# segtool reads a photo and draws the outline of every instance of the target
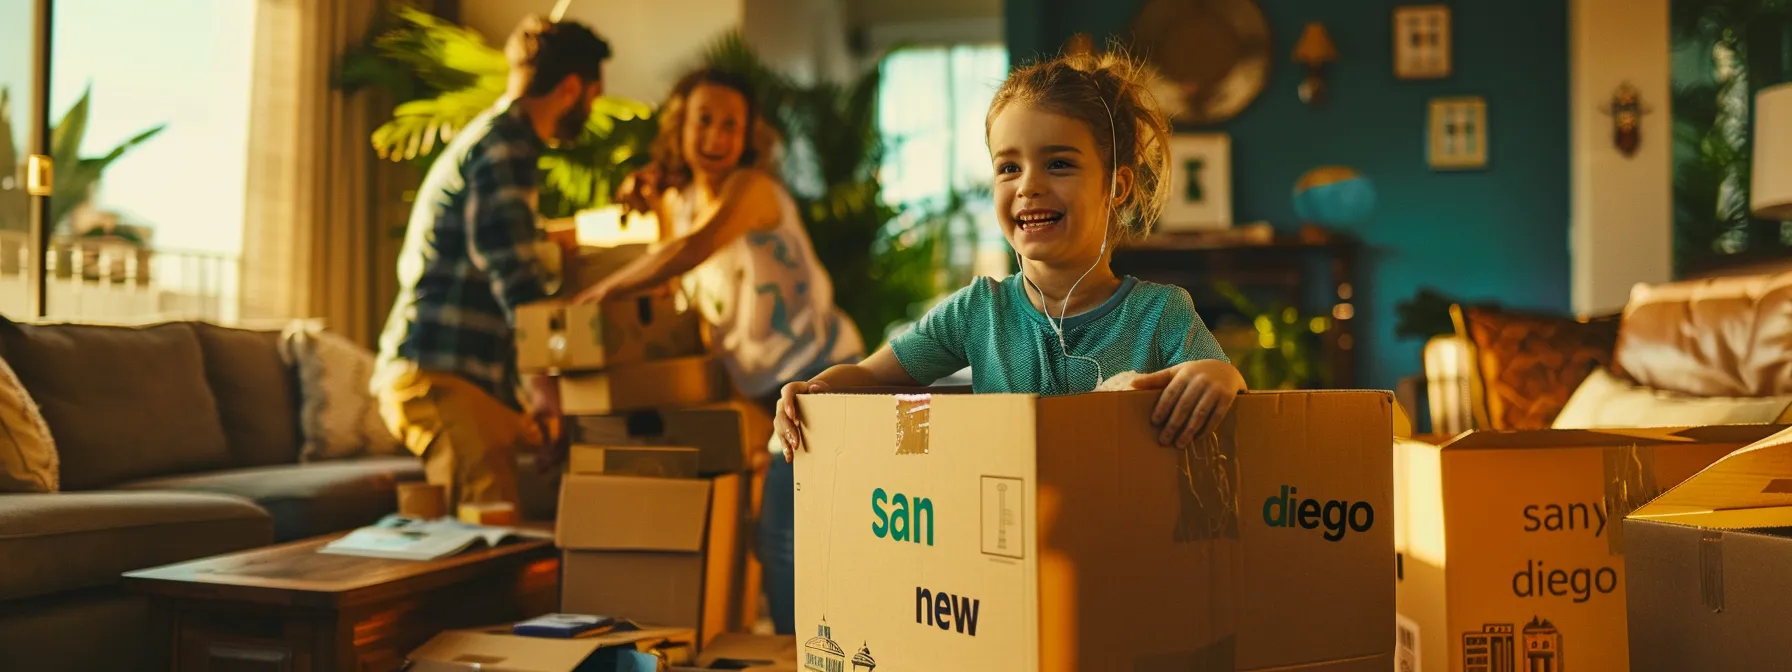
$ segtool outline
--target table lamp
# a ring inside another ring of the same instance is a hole
[[[1792,221],[1792,82],[1761,89],[1757,94],[1754,121],[1753,172],[1751,190],[1751,211],[1756,218],[1772,221]]]

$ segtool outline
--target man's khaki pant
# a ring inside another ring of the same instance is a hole
[[[505,405],[480,388],[455,375],[411,368],[397,375],[379,389],[379,410],[385,423],[410,451],[423,459],[427,482],[445,487],[450,514],[461,504],[503,502],[518,506],[516,450],[540,444],[540,432],[527,417]]]

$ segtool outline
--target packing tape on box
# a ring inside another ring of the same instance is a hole
[[[1723,566],[1723,530],[1706,529],[1702,531],[1699,546],[1701,589],[1702,604],[1713,613],[1722,613],[1724,606]]]
[[[1209,433],[1182,450],[1179,461],[1179,519],[1173,534],[1175,542],[1182,543],[1220,539],[1239,539],[1236,460],[1234,455],[1228,454],[1217,433]]]
[[[896,411],[895,415],[896,429],[895,435],[896,455],[926,454],[929,452],[929,431],[931,400],[931,394],[904,394],[895,396]]]
[[[1603,449],[1603,481],[1606,512],[1606,533],[1610,555],[1623,555],[1623,518],[1661,494],[1655,471],[1655,447],[1631,444]]]

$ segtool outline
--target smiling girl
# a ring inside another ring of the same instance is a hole
[[[1056,395],[1093,391],[1109,376],[1126,371],[1138,372],[1133,389],[1162,389],[1151,420],[1159,429],[1159,443],[1185,445],[1218,425],[1245,384],[1199,316],[1186,289],[1115,276],[1108,263],[1119,241],[1145,236],[1160,214],[1168,195],[1168,123],[1141,79],[1141,66],[1122,56],[1075,54],[1013,71],[994,98],[986,122],[996,210],[1003,234],[1020,259],[1021,274],[999,281],[981,277],[933,308],[919,323],[859,364],[834,366],[813,379],[783,387],[775,428],[787,447],[787,461],[803,446],[794,395],[859,387],[928,385],[969,365],[975,392]]]

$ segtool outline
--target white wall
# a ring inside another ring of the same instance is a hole
[[[743,36],[771,66],[806,84],[822,81],[845,81],[856,75],[855,60],[848,50],[845,0],[745,0],[745,12],[742,27]]]
[[[1571,136],[1572,222],[1571,226],[1572,302],[1576,312],[1584,315],[1621,310],[1634,283],[1671,280],[1672,229],[1669,0],[1573,0],[1571,11]],[[1641,142],[1634,156],[1626,157],[1614,146],[1612,117],[1602,112],[1614,90],[1626,80],[1638,89],[1648,113],[1642,117]]]
[[[611,44],[615,54],[605,68],[606,93],[656,103],[663,99],[678,76],[697,63],[702,50],[722,34],[741,25],[746,5],[744,0],[571,0],[564,18],[584,22]],[[491,43],[499,46],[527,13],[548,14],[554,5],[553,0],[518,2],[514,0],[463,0],[461,4],[462,22],[484,34]]]

